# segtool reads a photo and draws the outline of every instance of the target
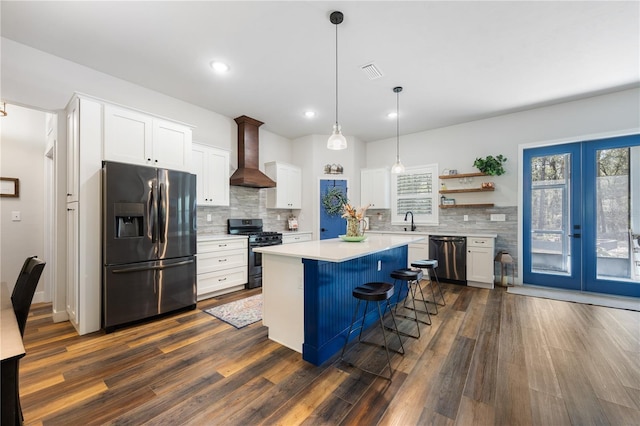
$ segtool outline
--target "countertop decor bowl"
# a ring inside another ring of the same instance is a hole
[[[359,242],[363,241],[368,237],[365,235],[359,236],[355,236],[339,235],[339,236],[343,241],[350,242]]]

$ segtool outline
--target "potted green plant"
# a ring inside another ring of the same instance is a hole
[[[495,157],[490,155],[484,158],[476,158],[473,164],[479,171],[487,175],[495,176],[499,176],[505,173],[505,170],[502,164],[507,161],[507,158],[500,154]]]

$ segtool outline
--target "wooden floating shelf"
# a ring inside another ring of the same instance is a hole
[[[484,204],[464,204],[444,205],[440,204],[440,208],[444,209],[455,208],[463,208],[467,207],[472,208],[487,208],[494,207],[494,203],[486,203]]]
[[[495,191],[495,187],[490,187],[492,188],[476,188],[460,189],[444,190],[440,190],[439,193],[444,194],[458,193],[479,192],[488,192]]]
[[[440,175],[439,178],[442,179],[455,179],[459,178],[476,177],[489,176],[485,174],[480,172],[476,172],[477,173],[454,174],[456,175]]]

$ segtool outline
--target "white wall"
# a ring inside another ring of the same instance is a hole
[[[0,118],[0,176],[19,179],[19,198],[0,198],[0,281],[7,283],[12,290],[21,267],[26,257],[36,255],[48,263],[47,268],[51,267],[44,251],[44,215],[45,189],[44,166],[45,158],[46,139],[45,135],[46,113],[13,105],[7,105],[8,116]],[[36,293],[41,293],[46,285],[47,272],[42,274]],[[11,211],[20,211],[21,221],[17,222],[12,221]]]
[[[400,136],[400,157],[405,166],[411,166],[438,163],[440,173],[445,169],[457,169],[459,173],[476,172],[473,163],[476,157],[503,154],[509,159],[505,164],[506,174],[493,179],[496,184],[496,192],[476,195],[483,201],[477,201],[469,197],[464,202],[492,202],[499,206],[516,206],[518,199],[518,146],[522,144],[572,138],[578,140],[586,135],[601,134],[640,127],[640,89],[632,89],[614,93],[506,115],[438,129],[407,135]],[[367,143],[367,167],[389,166],[394,160],[396,145],[395,138]]]

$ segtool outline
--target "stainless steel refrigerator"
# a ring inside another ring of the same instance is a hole
[[[108,333],[118,326],[184,308],[196,308],[196,176],[188,173],[164,169],[111,162],[104,162],[102,172],[103,194],[103,280],[102,284],[103,296],[102,326]]]

